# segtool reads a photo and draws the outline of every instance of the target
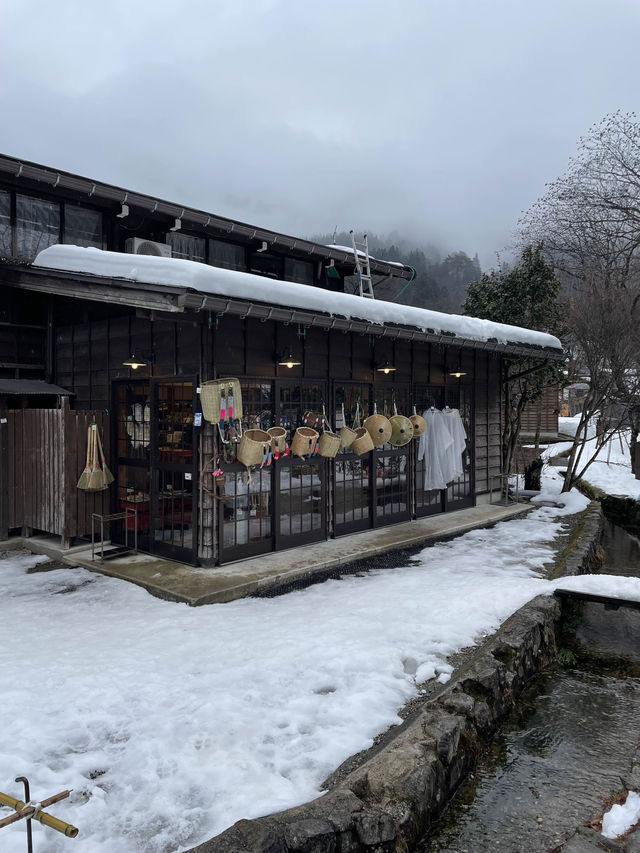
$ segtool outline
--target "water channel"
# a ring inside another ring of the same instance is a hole
[[[604,605],[587,603],[579,606],[579,614],[567,613],[567,628],[558,657],[559,666],[531,681],[510,721],[504,726],[472,777],[459,790],[448,811],[417,849],[418,853],[488,853],[499,851],[544,853],[560,846],[578,827],[601,815],[611,795],[624,787],[621,777],[628,775],[632,757],[640,741],[640,611],[623,608],[607,609]],[[603,541],[605,561],[601,572],[640,576],[640,541],[607,521]]]

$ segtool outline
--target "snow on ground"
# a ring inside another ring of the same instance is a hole
[[[622,495],[640,500],[640,483],[631,472],[631,462],[629,448],[629,432],[623,432],[619,435],[615,435],[598,450],[596,461],[587,470],[584,479],[609,494]],[[571,418],[559,418],[560,431],[568,435],[574,435],[578,424],[579,416]],[[570,442],[561,442],[547,446],[543,454],[544,459],[555,456],[570,448]],[[585,462],[596,449],[595,431],[590,425],[588,434],[592,436],[588,441],[582,457]],[[557,482],[561,481],[559,476],[551,476]]]
[[[540,592],[550,594],[555,586],[539,574],[553,556],[553,539],[563,528],[563,516],[586,506],[585,497],[573,495],[565,508],[540,507],[525,516],[424,549],[408,566],[325,582],[275,599],[250,599],[195,609],[153,598],[139,587],[77,568],[26,574],[42,558],[10,556],[0,562],[0,669],[4,679],[0,709],[0,791],[21,795],[13,777],[26,774],[38,799],[71,786],[73,796],[50,811],[79,827],[82,853],[179,850],[205,840],[241,818],[253,817],[304,802],[320,794],[320,782],[347,757],[371,745],[374,735],[399,722],[398,710],[418,692],[418,683],[434,677],[446,682],[451,672],[446,657],[492,632],[513,612]],[[607,583],[629,598],[640,597],[640,579],[598,578],[598,590],[606,594]],[[52,853],[66,851],[69,841],[35,824],[36,843]],[[1,830],[4,853],[24,850],[24,828],[18,825]]]
[[[640,797],[636,792],[630,791],[624,804],[614,804],[609,811],[604,814],[602,824],[602,835],[608,838],[613,839],[623,834],[640,820]]]

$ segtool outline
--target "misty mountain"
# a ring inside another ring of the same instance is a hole
[[[452,252],[443,258],[437,247],[427,245],[417,246],[396,233],[386,236],[368,234],[369,251],[373,257],[390,261],[397,261],[412,267],[416,273],[415,279],[409,283],[404,281],[398,282],[394,280],[377,284],[375,290],[377,298],[414,306],[451,313],[462,313],[462,304],[465,298],[468,283],[480,279],[482,272],[477,253],[472,259],[463,251]],[[334,243],[347,247],[351,246],[351,235],[345,231],[332,234],[313,235],[310,239],[318,243],[328,245]],[[357,235],[358,242],[362,239],[362,234]]]

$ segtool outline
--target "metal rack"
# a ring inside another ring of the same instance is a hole
[[[96,519],[100,524],[99,557],[100,562],[120,556],[131,551],[137,554],[137,533],[138,529],[136,509],[127,508],[119,512],[108,514],[92,513],[92,527],[91,536],[92,562],[96,559],[97,543],[95,537]],[[124,545],[110,547],[105,553],[105,538],[104,534],[105,524],[124,519]],[[129,545],[129,519],[133,519],[133,549]]]

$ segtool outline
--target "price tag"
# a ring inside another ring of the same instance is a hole
[[[192,475],[189,471],[188,473],[185,473],[184,478],[185,476],[185,480],[191,481],[192,479]]]
[[[194,415],[194,426],[196,427],[200,427],[202,423],[202,413],[197,411]]]

